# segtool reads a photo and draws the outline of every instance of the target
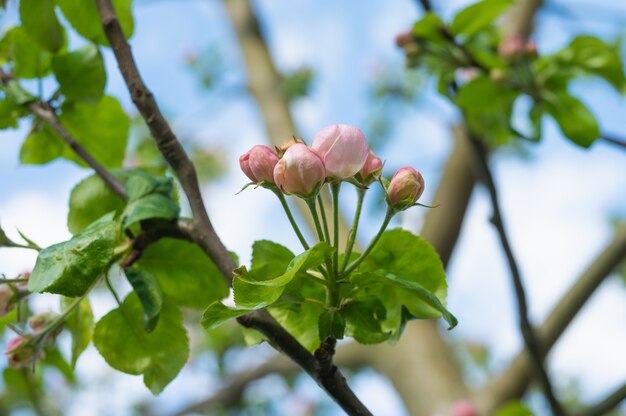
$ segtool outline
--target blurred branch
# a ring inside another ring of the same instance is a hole
[[[620,404],[622,401],[626,399],[626,383],[619,387],[612,393],[603,400],[575,414],[575,416],[599,416],[606,415],[610,411]]]
[[[91,155],[63,126],[57,117],[55,110],[49,104],[42,101],[36,101],[26,105],[29,110],[54,130],[70,147],[85,163],[93,169],[110,188],[111,190],[125,200],[126,196],[124,185],[118,180]],[[0,68],[0,78],[3,85],[7,85],[13,78]]]
[[[605,141],[612,144],[619,146],[623,148],[626,148],[626,140],[620,139],[613,136],[606,135],[602,135],[600,138]]]
[[[133,102],[146,122],[152,135],[156,142],[159,149],[176,174],[189,201],[194,221],[194,239],[197,243],[213,261],[228,281],[232,281],[232,272],[236,266],[228,252],[217,235],[211,223],[203,201],[195,168],[176,136],[162,114],[153,96],[144,83],[140,75],[129,45],[122,30],[111,0],[96,0],[105,34],[112,48],[122,75],[127,86]]]
[[[549,352],[580,310],[598,287],[610,273],[626,259],[626,226],[622,225],[617,230],[612,240],[560,300],[537,331],[540,344],[545,353]],[[481,404],[481,408],[484,412],[489,413],[508,401],[521,396],[526,389],[530,381],[529,357],[527,350],[523,350],[510,362],[509,367],[498,376],[489,382],[478,394]]]
[[[236,266],[232,258],[219,238],[212,225],[202,199],[195,167],[162,114],[153,96],[144,83],[140,75],[129,45],[124,35],[111,0],[96,0],[104,31],[113,51],[133,101],[146,122],[159,149],[176,174],[189,201],[194,219],[193,235],[195,240],[213,261],[228,282],[232,282],[232,272]],[[238,318],[238,322],[243,326],[257,330],[263,334],[276,346],[298,364],[349,414],[360,415],[371,415],[350,389],[340,371],[328,372],[320,372],[314,357],[294,338],[265,310],[258,310]]]
[[[488,190],[493,211],[491,221],[496,229],[510,270],[518,305],[518,314],[520,328],[526,347],[531,359],[531,364],[545,394],[554,415],[564,415],[565,413],[555,396],[551,382],[544,365],[545,353],[537,339],[536,333],[529,320],[526,295],[520,271],[507,234],[499,202],[498,193],[493,176],[487,158],[487,150],[484,144],[477,138],[470,135],[470,139],[477,162],[479,177]]]

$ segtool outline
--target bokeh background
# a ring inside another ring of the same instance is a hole
[[[423,203],[438,203],[432,197],[442,167],[453,146],[452,127],[461,117],[423,73],[405,71],[402,52],[394,46],[394,36],[409,29],[421,12],[417,1],[384,2],[348,0],[340,2],[303,0],[295,2],[253,1],[276,66],[295,83],[291,108],[300,136],[309,141],[318,129],[335,122],[359,125],[386,164],[385,175],[407,164],[421,170],[427,182]],[[135,33],[131,42],[141,73],[179,136],[202,156],[206,180],[203,190],[212,221],[226,246],[248,263],[253,240],[272,239],[297,251],[298,245],[274,195],[260,188],[235,194],[247,180],[238,168],[238,157],[255,144],[269,142],[256,104],[246,90],[246,74],[236,37],[221,2],[213,0],[135,0]],[[509,231],[525,278],[532,320],[539,322],[612,236],[616,221],[626,219],[626,150],[599,141],[586,151],[564,140],[552,120],[544,120],[544,137],[541,143],[502,148],[492,160]],[[523,344],[516,325],[516,308],[508,272],[496,235],[489,222],[490,208],[486,192],[480,186],[473,196],[459,243],[450,264],[448,308],[459,318],[459,326],[445,336],[457,346],[459,359],[465,362],[467,377],[479,385],[490,371],[501,370]],[[116,415],[145,411],[164,415],[209,396],[221,386],[220,371],[233,374],[259,364],[274,354],[269,347],[233,348],[222,358],[206,349],[205,334],[194,332],[197,355],[159,397],[153,398],[138,378],[113,371],[91,346],[77,364],[77,387],[67,387],[59,374],[51,373],[46,381],[47,393],[66,415]],[[550,354],[548,364],[558,390],[583,401],[593,402],[626,378],[626,283],[617,273],[602,285]],[[9,235],[17,237],[17,228],[43,246],[70,238],[66,225],[67,203],[72,186],[91,173],[61,159],[44,166],[20,166],[17,155],[30,126],[24,123],[16,130],[0,132],[0,222]],[[619,0],[548,0],[537,16],[534,35],[539,51],[548,53],[563,47],[575,34],[590,33],[610,41],[624,35],[626,3]],[[309,414],[317,403],[316,414],[342,414],[307,377],[268,376],[245,391],[249,414]],[[626,101],[600,80],[577,81],[572,92],[589,104],[603,131],[626,138]],[[388,380],[370,369],[353,374],[354,390],[376,415],[407,414]],[[35,254],[18,249],[1,249],[0,272],[10,277],[33,268]],[[131,115],[135,113],[110,50],[105,50],[107,93],[118,97]],[[361,242],[372,236],[383,216],[376,194],[367,200]],[[395,225],[419,232],[425,209],[414,209],[396,219]],[[448,0],[435,3],[442,16],[449,17],[470,1]],[[96,319],[113,307],[114,301],[104,293],[93,298]],[[3,29],[17,20],[16,6],[10,2],[0,19]],[[54,298],[43,296],[35,299],[34,309],[57,308]],[[354,196],[345,191],[343,208],[354,204]],[[71,32],[69,45],[78,46],[84,41]],[[541,412],[542,399],[530,404]],[[135,140],[141,140],[141,128],[136,128]],[[478,361],[471,351],[485,355]]]

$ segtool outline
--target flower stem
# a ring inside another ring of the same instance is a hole
[[[272,190],[279,199],[284,210],[288,218],[290,223],[296,234],[304,249],[307,250],[309,249],[309,246],[293,216],[285,198],[281,191],[276,188]]]
[[[331,183],[331,187],[333,199],[333,245],[335,249],[334,253],[333,264],[333,277],[336,281],[339,273],[339,262],[338,258],[339,252],[339,194],[341,182]],[[334,281],[333,284],[334,287]]]
[[[321,194],[320,195],[319,193],[317,198],[320,209],[321,217],[326,240],[330,242],[330,234],[328,224],[324,203]]]
[[[363,203],[365,193],[366,189],[359,188],[357,187],[358,198],[357,203],[357,207],[352,227],[349,236],[341,268],[341,273],[344,273],[348,264],[355,243],[357,232],[359,222]]]
[[[385,217],[377,234],[372,240],[369,245],[361,255],[353,262],[348,266],[346,270],[342,273],[341,278],[343,278],[347,276],[364,260],[374,247],[380,238],[387,227],[390,221],[396,212],[390,208],[388,208]]]
[[[325,237],[320,223],[319,216],[315,201],[315,197],[311,199],[306,199],[306,202],[310,210],[316,229],[318,236],[319,241],[321,242],[326,241]]]

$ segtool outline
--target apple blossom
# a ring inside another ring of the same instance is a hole
[[[352,177],[361,170],[368,156],[369,150],[366,140],[360,129],[354,126],[336,124],[324,128],[317,133],[314,138],[311,146],[320,156],[323,162],[328,177],[339,179],[346,179]]]
[[[372,150],[370,149],[366,160],[364,164],[359,173],[360,177],[359,179],[364,183],[368,184],[374,181],[380,177],[383,166],[382,160],[374,154]]]
[[[402,167],[395,173],[390,182],[387,191],[388,199],[391,207],[397,210],[403,210],[413,205],[419,198],[423,192],[424,188],[424,181],[422,175],[417,171],[410,167]]]
[[[18,336],[10,341],[7,346],[6,353],[8,365],[11,368],[25,368],[30,366],[37,360],[43,356],[43,352],[37,352],[34,347],[30,346],[26,347],[22,347],[22,344],[26,343],[30,339],[25,336]]]
[[[323,182],[326,176],[323,162],[316,152],[312,150],[302,143],[295,143],[286,150],[283,156],[276,165],[273,172],[274,183],[284,192],[288,194],[294,194],[305,197],[311,197]]]
[[[265,182],[274,183],[273,174],[274,168],[279,159],[277,153],[272,149],[267,146],[261,145],[257,145],[241,156],[239,160],[241,169],[247,177],[251,179],[253,183]]]

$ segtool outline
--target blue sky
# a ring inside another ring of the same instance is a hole
[[[143,77],[172,121],[176,131],[204,145],[225,148],[230,174],[204,189],[212,219],[226,244],[247,260],[253,240],[271,238],[297,250],[297,241],[287,228],[276,228],[278,203],[261,189],[234,195],[246,180],[237,167],[237,157],[253,145],[266,142],[259,114],[251,99],[239,95],[209,96],[183,61],[185,56],[217,47],[226,60],[228,84],[239,88],[246,82],[233,32],[220,2],[204,0],[137,0],[135,9],[136,29],[132,44]],[[564,141],[554,123],[545,120],[546,136],[541,144],[527,148],[527,157],[504,151],[493,159],[509,229],[528,288],[532,317],[539,322],[581,271],[611,238],[610,217],[626,217],[626,152],[599,142],[586,152]],[[310,66],[316,71],[311,96],[292,105],[300,134],[308,139],[319,129],[333,122],[365,125],[368,114],[367,88],[374,72],[384,66],[402,67],[403,58],[392,42],[396,34],[409,28],[419,13],[415,2],[310,1],[280,2],[266,0],[254,2],[279,69],[287,71]],[[473,198],[459,246],[450,267],[449,307],[461,320],[451,337],[486,343],[492,350],[494,368],[501,367],[520,345],[509,278],[496,237],[488,222],[490,212],[485,192],[480,188]],[[29,128],[25,123],[17,130],[0,132],[0,221],[12,236],[16,226],[44,245],[68,238],[65,227],[66,205],[72,185],[90,173],[62,160],[40,167],[18,165],[19,147]],[[580,378],[585,400],[600,397],[604,390],[623,382],[626,366],[622,356],[625,349],[626,293],[616,279],[604,284],[549,357],[557,383],[566,383],[569,378]],[[420,104],[403,111],[391,141],[380,154],[392,166],[412,165],[422,171],[428,183],[424,201],[428,204],[452,143],[449,125],[458,121],[458,114],[431,90],[424,91]],[[566,44],[575,33],[587,32],[611,39],[623,34],[618,23],[626,21],[626,4],[620,0],[591,2],[549,1],[549,8],[538,15],[536,38],[540,52],[551,52]],[[571,91],[588,103],[605,131],[626,138],[626,102],[601,81],[587,80],[577,83]],[[0,250],[0,271],[10,275],[32,267],[33,257],[28,253]],[[110,51],[105,51],[109,93],[120,98],[126,109],[134,112]],[[133,391],[126,398],[145,395],[139,379],[121,375],[115,391]],[[212,384],[200,375],[188,375],[187,381],[176,381],[165,391],[163,401],[189,389],[189,380]],[[437,1],[445,18],[469,1]],[[417,231],[423,211],[409,213],[398,222]],[[106,373],[106,366],[92,349],[83,361]],[[362,237],[371,236],[379,219],[370,214]],[[102,315],[111,304],[104,302],[97,312]],[[559,17],[563,9],[571,11],[575,16]],[[77,46],[81,41],[73,35],[70,44]],[[374,384],[361,383],[364,393]],[[3,22],[12,20],[9,12]]]

